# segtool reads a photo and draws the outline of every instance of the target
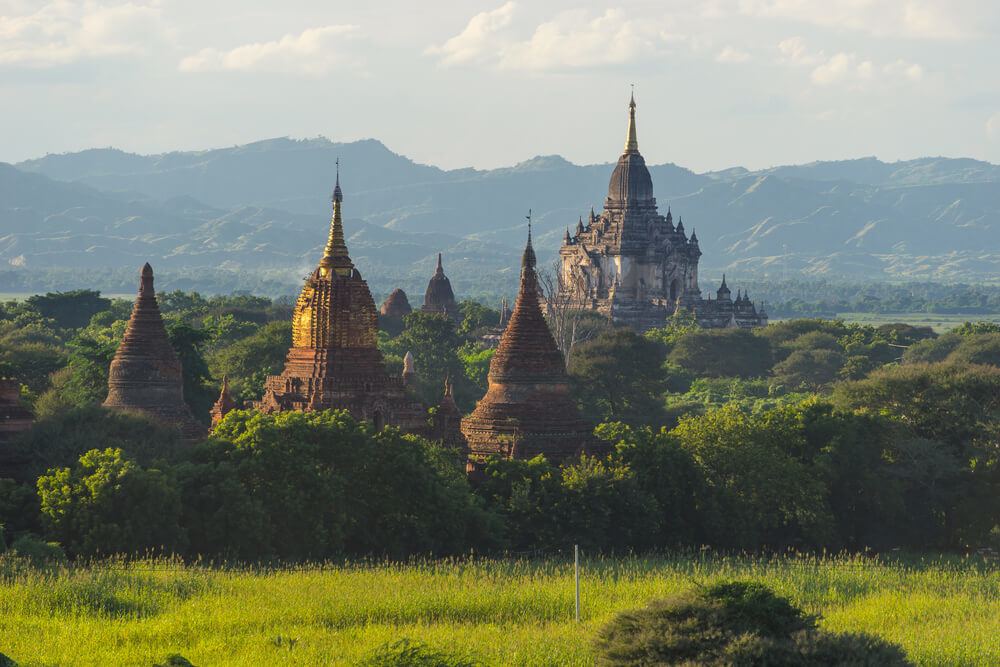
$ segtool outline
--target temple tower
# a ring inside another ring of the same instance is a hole
[[[183,380],[181,364],[169,340],[156,300],[152,267],[147,262],[141,270],[139,291],[123,339],[118,348],[109,369],[108,395],[103,404],[106,408],[143,413],[161,422],[177,426],[186,440],[203,438],[207,429],[194,419],[183,397]]]
[[[381,305],[380,314],[384,317],[401,319],[412,312],[412,308],[408,300],[406,292],[399,288],[395,288]]]
[[[211,423],[213,428],[230,412],[237,408],[236,401],[231,397],[228,378],[224,376],[220,394],[210,411]]]
[[[489,388],[472,413],[462,420],[461,428],[470,449],[470,467],[475,468],[489,456],[495,454],[509,458],[531,458],[541,453],[555,462],[592,448],[595,442],[591,427],[582,419],[572,398],[563,358],[544,319],[539,301],[539,286],[535,268],[536,260],[529,227],[528,239],[523,256],[519,291],[509,323],[501,338],[488,373]]]
[[[422,405],[409,396],[401,378],[388,376],[377,343],[377,312],[369,287],[351,260],[345,241],[342,214],[343,197],[338,174],[333,196],[333,212],[328,240],[318,266],[306,280],[293,312],[293,340],[282,375],[267,377],[264,397],[255,406],[264,411],[346,409],[358,420],[369,420],[378,428],[388,424],[411,430],[423,427],[425,410]]]
[[[624,148],[611,174],[602,212],[596,216],[592,209],[586,220],[581,216],[573,234],[567,229],[560,252],[559,300],[573,308],[594,310],[621,324],[643,331],[664,325],[669,317],[679,310],[692,312],[701,326],[724,327],[731,314],[718,308],[715,301],[703,300],[698,280],[699,261],[702,254],[696,234],[687,235],[680,218],[675,227],[670,207],[664,217],[659,214],[650,173],[639,150],[636,123],[636,103],[633,95],[628,104],[628,123]],[[766,318],[749,309],[736,317],[741,327],[766,325]]]
[[[429,281],[421,310],[425,312],[440,313],[457,321],[460,314],[450,282],[443,270],[442,261],[442,254],[438,254],[436,271]]]

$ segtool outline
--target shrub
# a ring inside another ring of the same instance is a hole
[[[420,642],[412,642],[406,638],[396,642],[382,646],[361,663],[362,667],[474,667],[475,663],[467,659],[454,656],[444,652],[438,651]]]
[[[181,655],[177,654],[169,654],[163,662],[154,664],[154,667],[195,667],[191,662]]]
[[[833,635],[817,630],[815,617],[809,616],[761,584],[745,582],[722,582],[712,586],[651,603],[645,609],[622,613],[601,629],[595,643],[599,664],[608,666],[645,664],[754,665],[813,665],[854,664],[909,665],[900,649],[879,639],[863,635]]]
[[[61,564],[66,561],[66,556],[57,542],[47,542],[36,536],[30,534],[21,536],[12,543],[10,549],[10,554],[26,559],[35,567],[39,568]]]
[[[17,663],[13,660],[7,656],[0,652],[0,667],[17,667]]]

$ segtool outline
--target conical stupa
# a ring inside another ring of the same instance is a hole
[[[502,336],[490,365],[487,392],[470,415],[462,420],[461,429],[468,443],[471,467],[476,467],[492,454],[509,458],[531,458],[542,453],[553,462],[593,449],[595,442],[590,425],[583,420],[571,395],[563,358],[546,323],[540,306],[538,278],[535,269],[536,260],[529,227],[528,241],[523,256],[519,291],[509,323]]]
[[[169,340],[156,300],[152,267],[147,262],[141,270],[139,291],[122,341],[109,368],[108,395],[103,404],[106,408],[143,413],[161,422],[177,426],[186,439],[197,439],[206,435],[206,428],[195,420],[183,397],[183,380],[181,364]]]

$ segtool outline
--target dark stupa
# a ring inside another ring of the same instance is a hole
[[[459,318],[459,311],[450,282],[443,270],[441,253],[438,254],[436,271],[429,281],[425,294],[422,310],[426,312],[439,313],[455,319]]]
[[[473,468],[495,453],[510,458],[528,459],[542,453],[553,462],[593,448],[592,429],[581,417],[571,395],[563,358],[545,321],[539,304],[539,286],[535,268],[536,260],[529,227],[528,241],[523,255],[520,287],[513,312],[491,363],[488,376],[489,388],[472,413],[462,421],[461,429],[467,440],[470,453],[470,463]]]
[[[103,405],[108,408],[144,413],[159,421],[177,426],[186,439],[197,439],[205,435],[206,429],[194,419],[183,397],[183,384],[181,364],[168,338],[155,296],[153,270],[147,262],[142,269],[139,291],[122,341],[110,366],[108,395]]]

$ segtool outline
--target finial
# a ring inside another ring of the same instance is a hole
[[[341,202],[343,197],[339,181],[339,156],[335,159],[336,169],[336,173],[335,186],[332,198],[334,202]]]
[[[530,208],[528,214],[526,217],[528,224],[528,234],[527,241],[522,260],[522,268],[529,268],[533,270],[536,263],[536,259],[532,244],[532,213]]]
[[[344,235],[342,216],[342,204],[343,196],[339,181],[339,157],[335,160],[336,168],[336,177],[333,195],[333,212],[328,240],[324,250],[324,254],[320,262],[320,268],[324,275],[328,275],[331,271],[339,275],[348,276],[352,274],[353,264],[349,257]]]
[[[154,281],[153,270],[151,266],[147,261],[142,268],[140,274],[140,282],[139,295],[153,295],[153,279]]]
[[[437,265],[436,269],[437,273],[443,273],[442,260],[442,253],[439,252],[437,258]]]
[[[636,104],[634,98],[634,89],[629,104],[629,121],[625,149],[625,153],[637,153],[638,149],[636,129],[635,112]]]

